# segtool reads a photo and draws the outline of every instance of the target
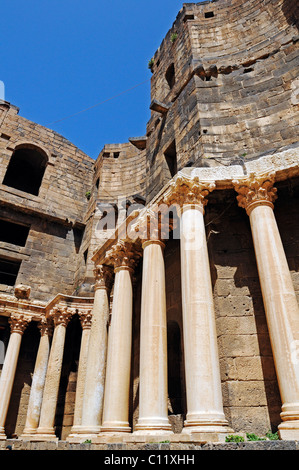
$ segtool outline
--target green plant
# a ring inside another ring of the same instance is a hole
[[[248,441],[258,441],[265,440],[265,438],[262,438],[258,436],[253,433],[247,433],[246,436]]]
[[[270,431],[269,430],[266,434],[266,437],[270,440],[279,440],[278,432],[273,433]]]
[[[226,437],[226,442],[244,442],[245,440],[243,436],[237,435],[229,435],[227,436]]]
[[[170,39],[173,44],[176,40],[178,36],[178,34],[177,33],[173,33],[172,35],[171,33],[171,38]]]
[[[91,443],[91,440],[87,439],[87,440],[82,443]]]
[[[90,199],[91,195],[91,191],[87,191],[85,194],[85,196],[87,199],[88,201]]]
[[[148,63],[148,68],[152,71],[154,63],[154,59],[152,58],[151,58]]]

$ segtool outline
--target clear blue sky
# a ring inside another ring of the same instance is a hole
[[[5,83],[5,99],[20,108],[19,115],[50,128],[61,134],[93,158],[97,156],[105,144],[127,142],[129,137],[144,135],[149,117],[151,73],[148,69],[148,62],[159,46],[175,19],[184,2],[180,0],[3,0],[1,5],[0,50],[0,79]],[[110,101],[69,118],[63,119],[106,100]],[[145,83],[126,93],[121,93],[145,81]],[[119,94],[117,98],[108,100]]]

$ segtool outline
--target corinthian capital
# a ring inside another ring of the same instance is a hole
[[[46,336],[51,336],[53,331],[53,326],[52,321],[47,318],[42,318],[38,324],[38,327],[40,331],[41,336],[48,335]]]
[[[135,267],[137,262],[141,255],[141,250],[138,244],[132,242],[127,240],[119,240],[106,254],[106,264],[113,265],[115,269],[123,267],[129,268],[133,270]]]
[[[101,289],[101,288],[109,290],[111,289],[113,278],[113,271],[111,267],[110,266],[102,265],[97,265],[94,270],[95,281],[96,281],[95,285],[95,289]]]
[[[200,180],[197,176],[190,177],[186,175],[178,175],[170,184],[169,188],[165,194],[163,200],[168,205],[176,204],[182,208],[185,204],[200,204],[204,207],[208,203],[207,197],[211,191],[212,191],[216,188],[215,182],[209,181],[205,182]]]
[[[50,313],[50,315],[53,319],[55,327],[59,325],[67,326],[71,318],[72,314],[67,307],[62,307],[56,306],[58,307],[54,307]]]
[[[8,321],[9,321],[10,325],[11,333],[18,333],[22,335],[27,327],[31,320],[31,317],[28,317],[22,314],[12,314]]]
[[[82,311],[84,310],[78,312],[82,328],[83,329],[89,329],[91,328],[92,318],[92,310]]]
[[[137,236],[139,240],[143,242],[149,240],[155,240],[162,241],[168,239],[170,232],[173,228],[175,224],[173,217],[170,213],[167,205],[162,203],[154,206],[141,213],[134,224],[132,224],[131,228]]]
[[[235,190],[238,192],[237,200],[239,206],[245,209],[248,215],[249,215],[252,209],[258,205],[267,205],[273,208],[274,206],[274,202],[277,198],[277,190],[274,186],[275,180],[275,173],[269,173],[261,175],[251,175],[248,179],[244,180],[236,180],[233,182]]]

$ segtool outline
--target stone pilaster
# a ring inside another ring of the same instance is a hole
[[[286,257],[273,210],[273,204],[277,197],[275,185],[275,175],[271,173],[266,175],[252,176],[246,180],[234,181],[235,188],[238,193],[237,199],[240,206],[244,208],[249,216],[256,258],[265,311],[282,402],[281,423],[278,428],[281,439],[299,439],[299,361],[298,357],[299,333],[299,309]]]

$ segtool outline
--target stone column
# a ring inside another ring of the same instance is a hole
[[[66,332],[66,328],[70,320],[71,316],[67,308],[55,307],[50,315],[53,319],[54,323],[54,333],[49,358],[45,383],[39,423],[34,439],[37,440],[51,440],[56,439],[56,437],[54,428],[58,394],[60,381]]]
[[[278,428],[281,439],[299,439],[299,310],[289,269],[273,210],[273,203],[276,198],[276,188],[273,187],[275,180],[275,174],[267,174],[250,178],[246,181],[235,181],[235,189],[239,194],[237,198],[239,205],[244,208],[249,216],[259,276],[270,338],[282,402],[281,423]]]
[[[76,432],[72,435],[76,435],[80,441],[93,438],[99,434],[103,409],[104,390],[107,347],[107,331],[109,315],[109,298],[113,276],[113,271],[109,266],[99,265],[94,269],[95,279],[95,289],[94,302],[92,312],[92,319],[86,364],[86,370],[85,383],[82,407],[82,415],[81,424],[76,426]]]
[[[89,309],[89,311],[85,311],[79,312],[79,316],[82,328],[81,344],[80,348],[79,365],[78,369],[76,390],[75,405],[73,425],[71,431],[69,438],[76,434],[81,429],[82,411],[84,394],[86,374],[87,364],[88,350],[90,335],[92,320],[92,313]]]
[[[138,250],[131,242],[123,241],[119,241],[107,254],[106,259],[108,263],[113,263],[115,275],[111,321],[108,338],[107,364],[104,401],[103,421],[101,429],[101,433],[126,433],[131,431],[129,424],[129,400],[131,361],[132,338],[133,291],[132,282],[132,276],[136,262],[140,255]]]
[[[50,338],[52,334],[52,326],[49,321],[50,320],[44,318],[39,322],[38,326],[40,330],[41,337],[38,351],[35,366],[31,388],[26,421],[24,430],[21,439],[30,439],[30,436],[34,435],[38,427],[42,402],[44,388],[46,376],[50,347]]]
[[[142,286],[140,340],[140,364],[139,387],[139,416],[135,433],[140,434],[168,434],[172,432],[168,417],[168,388],[167,365],[167,335],[165,279],[164,252],[165,245],[161,239],[166,238],[163,227],[158,220],[158,214],[151,213],[148,220],[140,224],[139,230],[140,236],[143,240],[142,246],[143,250],[143,261]]]
[[[31,320],[31,318],[24,315],[18,315],[16,314],[10,317],[9,321],[11,329],[11,333],[8,346],[5,357],[0,380],[0,439],[6,439],[5,430],[5,423],[10,401],[17,365],[21,343],[23,333]]]
[[[202,183],[197,179],[178,176],[175,180],[165,198],[168,204],[177,204],[180,220],[181,271],[184,350],[186,386],[187,414],[183,433],[208,433],[211,439],[224,440],[224,433],[231,431],[228,427],[223,411],[223,407],[215,317],[211,278],[204,220],[204,208],[207,203],[207,196],[215,187],[214,183]]]

